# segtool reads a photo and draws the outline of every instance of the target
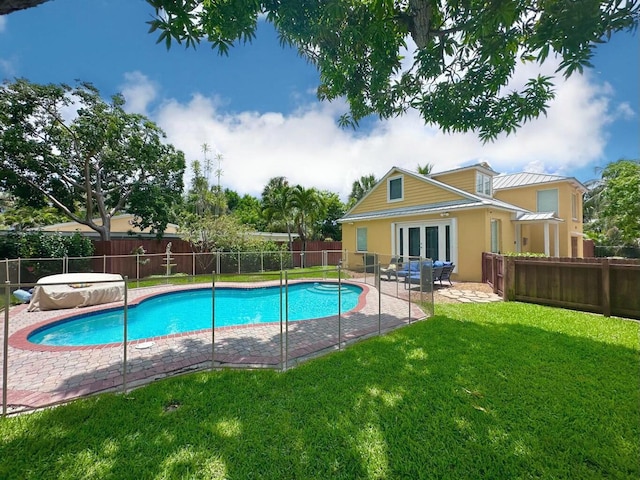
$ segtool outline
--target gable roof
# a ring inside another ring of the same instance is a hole
[[[433,177],[461,172],[468,170],[478,170],[491,176],[499,175],[497,174],[499,173],[492,169],[490,165],[485,162],[479,163],[463,167],[437,172],[433,172],[428,176]]]
[[[493,198],[481,197],[426,176],[397,167],[392,167],[373,188],[368,191],[338,222],[342,223],[357,220],[366,220],[431,213],[435,213],[454,210],[491,207],[511,211],[517,214],[530,213],[525,209]],[[412,177],[425,183],[459,195],[459,200],[426,204],[409,207],[397,207],[384,210],[352,214],[353,210],[358,206],[375,190],[386,184],[386,179],[396,172]]]
[[[568,181],[574,184],[581,191],[586,192],[587,190],[585,186],[573,177],[566,177],[558,175],[544,174],[524,172],[525,173],[520,173],[500,175],[493,178],[493,191],[526,186],[537,185],[550,183]]]

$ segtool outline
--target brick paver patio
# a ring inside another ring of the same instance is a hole
[[[237,365],[280,368],[285,355],[287,368],[306,359],[338,348],[338,342],[346,343],[392,329],[427,316],[421,309],[402,298],[406,293],[399,292],[394,284],[381,284],[381,289],[398,296],[379,295],[378,290],[370,285],[351,281],[364,287],[358,307],[340,316],[289,323],[288,329],[278,323],[215,328],[215,367]],[[28,343],[27,334],[38,326],[66,317],[112,307],[119,304],[109,304],[96,307],[68,310],[27,312],[26,305],[10,308],[7,389],[7,402],[9,411],[46,406],[98,392],[123,388],[123,344],[83,347],[51,347]],[[181,372],[211,367],[212,349],[212,331],[208,330],[159,337],[131,342],[127,347],[127,383],[129,387]],[[184,286],[161,286],[128,290],[129,303],[136,303],[155,294],[190,288],[202,288],[203,284]],[[224,286],[249,287],[274,285],[274,281],[256,285],[225,283]],[[4,341],[0,328],[0,350]]]

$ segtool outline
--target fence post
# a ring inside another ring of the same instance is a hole
[[[283,322],[283,272],[284,271],[280,270],[279,275],[280,282],[279,295],[280,304],[279,305],[279,315],[280,337],[280,370],[283,371],[285,370],[284,359],[284,355]]]
[[[380,337],[381,333],[381,280],[379,280],[378,295],[378,334]]]
[[[491,255],[491,281],[493,288],[493,292],[494,294],[498,292],[498,282],[497,259],[497,255],[493,253]]]
[[[284,303],[285,307],[285,348],[284,369],[286,370],[288,363],[288,330],[289,324],[288,319],[289,315],[288,292],[288,272],[284,271],[285,285],[285,299]]]
[[[215,269],[212,273],[212,331],[211,338],[212,342],[211,353],[211,370],[214,370],[215,366]]]
[[[124,345],[123,354],[123,394],[126,394],[127,390],[127,347],[128,325],[128,276],[124,276],[124,298],[123,321],[123,347]]]
[[[605,317],[610,317],[611,315],[610,283],[610,264],[608,258],[603,258],[601,263],[602,273],[602,312]]]
[[[341,267],[339,264],[338,269],[338,324],[338,345],[340,351],[341,349],[341,294],[341,284],[342,286],[341,277]]]
[[[511,301],[515,300],[516,291],[515,270],[515,258],[508,256],[503,256],[503,301]]]
[[[2,397],[3,403],[2,412],[2,416],[5,417],[7,412],[8,366],[8,348],[9,326],[10,289],[10,282],[8,279],[5,283],[5,297],[4,320],[3,352],[3,377],[2,388],[3,392]]]

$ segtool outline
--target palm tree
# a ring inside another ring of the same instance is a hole
[[[271,231],[280,231],[282,227],[286,228],[289,240],[289,250],[292,250],[292,241],[291,232],[293,220],[293,210],[291,202],[291,189],[287,184],[274,185],[271,189],[268,185],[263,192],[263,214],[267,223],[267,229]]]
[[[361,176],[359,180],[355,180],[352,185],[352,190],[348,198],[348,208],[350,208],[362,198],[364,197],[364,195],[376,185],[378,181],[373,173],[368,175]]]
[[[313,236],[314,230],[313,225],[318,221],[323,218],[325,210],[325,205],[322,197],[315,188],[306,189],[300,185],[296,185],[291,191],[291,205],[294,210],[294,219],[300,239],[302,242],[302,251],[306,251],[306,243],[309,237]]]
[[[269,197],[275,192],[284,188],[289,188],[289,183],[286,177],[282,176],[272,177],[264,188],[262,192],[262,200],[264,204],[268,204],[270,200],[269,201]]]
[[[431,163],[427,163],[423,166],[418,165],[417,168],[417,172],[422,175],[426,175],[424,176],[430,175],[433,170],[434,166],[435,165]]]

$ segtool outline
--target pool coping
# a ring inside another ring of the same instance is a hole
[[[60,315],[59,311],[25,312],[27,305],[11,307],[11,317],[19,317],[14,332],[9,334],[9,348],[15,351],[17,356],[8,356],[11,369],[7,403],[13,411],[44,407],[99,393],[122,390],[122,363],[118,358],[125,342],[95,346],[59,347],[37,345],[25,340],[28,333],[44,325],[83,313],[89,313],[122,306],[122,302],[114,303],[69,310]],[[211,342],[211,328],[203,330],[137,340],[127,342],[127,349],[133,346],[131,362],[127,364],[127,390],[159,379],[210,368],[290,368],[309,359],[318,357],[340,348],[334,340],[324,336],[307,338],[311,340],[291,343],[285,361],[271,348],[216,351],[214,357],[205,350],[176,350],[176,345],[184,346],[183,342]],[[396,296],[383,310],[383,327],[367,325],[349,330],[349,321],[359,323],[361,316],[368,317],[378,308],[370,297],[379,291],[372,286],[357,280],[346,280],[342,282],[363,288],[356,307],[341,314],[346,330],[342,330],[341,344],[347,344],[407,325],[402,313],[406,308],[406,300]],[[202,284],[164,285],[131,289],[130,306],[159,295],[185,290],[209,289],[210,285]],[[309,323],[309,328],[332,329],[332,323],[338,321],[338,315],[309,320],[290,321],[291,333],[297,335]],[[238,332],[231,337],[244,337],[243,330],[259,336],[259,331],[272,330],[281,322],[215,328],[214,332]],[[278,280],[255,283],[233,282],[220,282],[215,285],[221,288],[259,289],[269,286],[281,286]],[[411,304],[409,322],[429,318],[417,305]],[[339,283],[332,279],[299,279],[288,283]],[[133,350],[137,344],[159,340],[150,350]],[[85,365],[88,369],[69,372],[63,370],[72,360],[74,365]],[[32,315],[36,322],[26,324]]]
[[[24,327],[9,335],[9,346],[17,349],[41,352],[57,352],[93,350],[124,347],[124,341],[101,344],[81,346],[53,346],[33,343],[28,340],[29,335],[38,330],[54,324],[70,321],[75,317],[124,308],[120,301],[111,303],[71,309],[65,309],[65,313]],[[355,307],[341,314],[345,317],[362,310],[366,304],[366,296],[369,292],[369,286],[358,282],[325,280],[293,280],[288,284],[319,283],[347,284],[359,287],[363,290],[358,296],[358,301]],[[154,292],[139,296],[127,302],[128,307],[136,307],[148,300],[158,297],[184,291],[199,290],[208,290],[212,287],[201,285],[176,285],[171,290]],[[178,338],[211,332],[211,328],[207,328],[171,334],[126,341],[127,346],[135,346],[143,343],[174,338]],[[245,290],[254,290],[264,288],[271,288],[281,286],[276,280],[257,283],[221,282],[225,284],[219,288]],[[215,327],[215,331],[221,331],[254,328],[256,324]],[[312,320],[321,320],[335,317],[336,315],[302,320],[290,320],[289,323]],[[258,324],[261,326],[278,325],[281,322],[267,322]]]

